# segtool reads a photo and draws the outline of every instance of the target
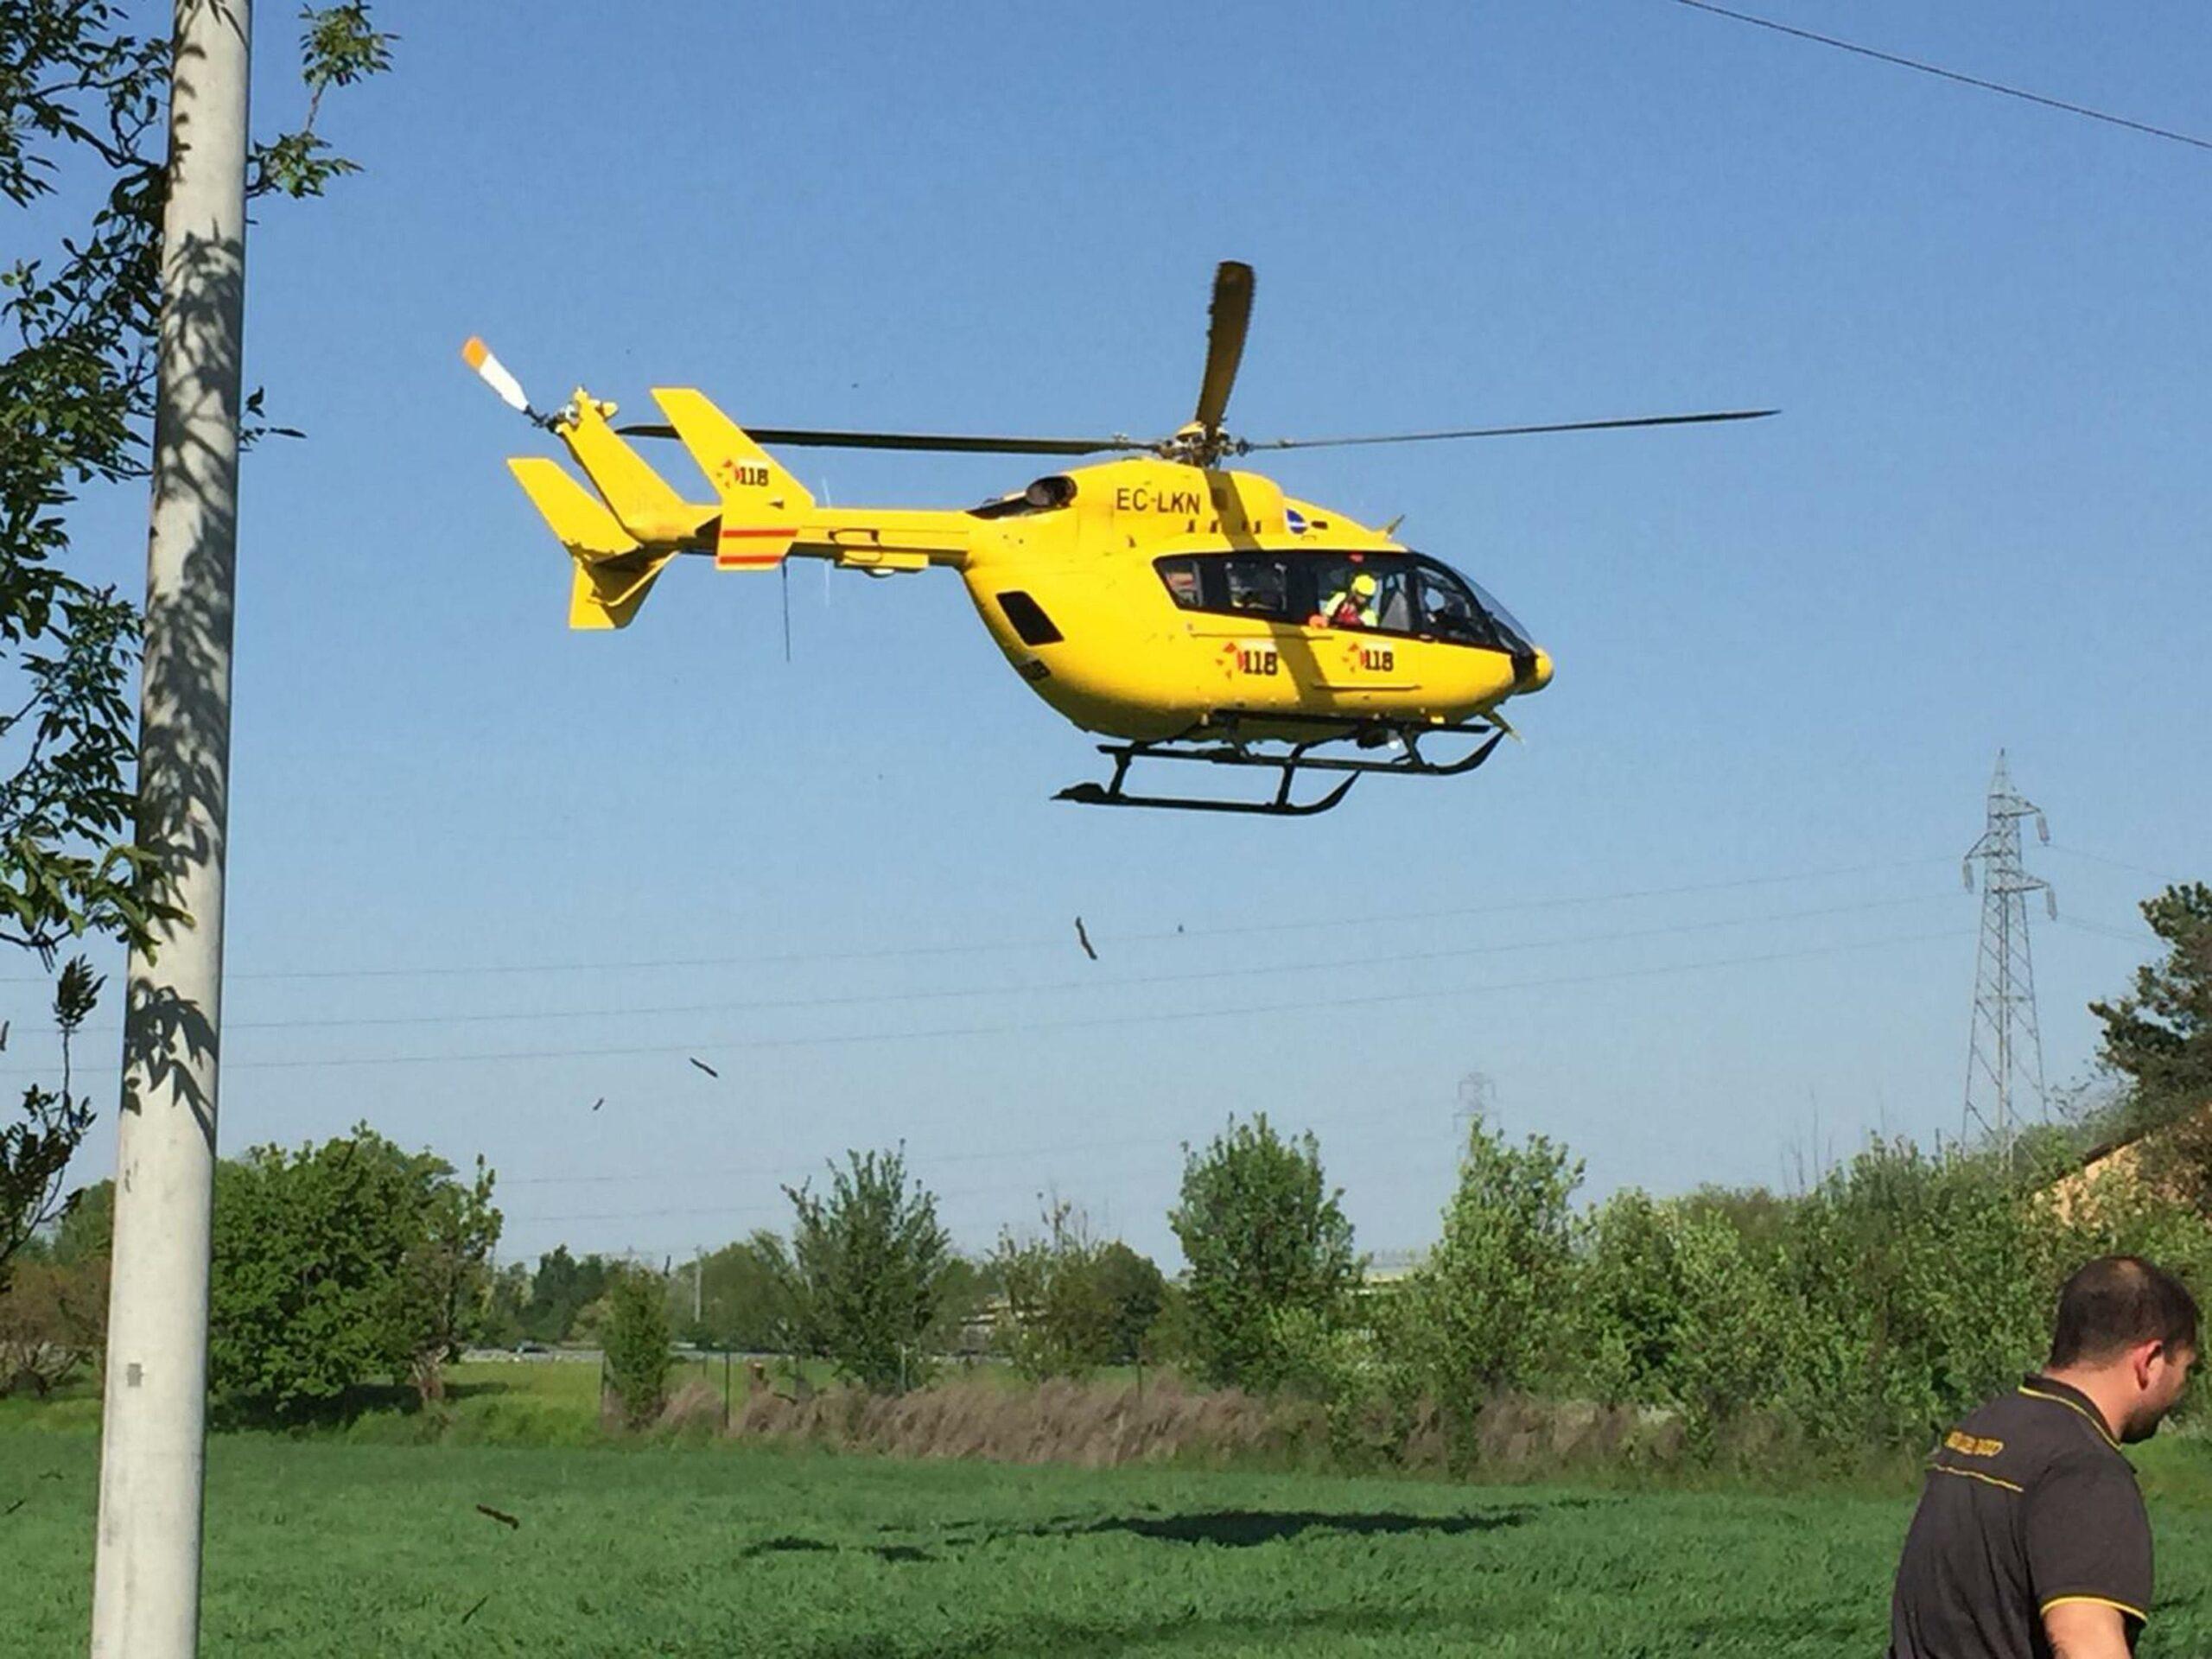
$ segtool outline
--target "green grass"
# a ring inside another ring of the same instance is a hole
[[[922,1464],[739,1447],[531,1449],[220,1436],[210,1444],[204,1650],[274,1654],[757,1655],[802,1659],[974,1659],[979,1656],[1424,1655],[1456,1649],[1505,1656],[1823,1655],[1881,1651],[1890,1574],[1910,1503],[1904,1497],[1596,1491],[1302,1476]],[[97,1447],[91,1436],[0,1431],[0,1552],[9,1586],[0,1655],[81,1651],[88,1592]],[[2212,1510],[2154,1495],[2163,1585],[2145,1656],[2196,1653],[2212,1645]],[[2152,1484],[2201,1484],[2202,1447],[2165,1447]],[[479,1512],[479,1503],[518,1517],[515,1529]]]

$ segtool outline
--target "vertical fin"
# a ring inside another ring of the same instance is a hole
[[[690,388],[656,388],[652,394],[683,444],[720,497],[721,516],[716,537],[716,561],[719,568],[768,569],[780,564],[815,501],[801,484],[701,392]]]
[[[591,480],[623,529],[639,542],[653,545],[683,543],[696,538],[713,518],[712,508],[687,503],[607,423],[615,405],[593,399],[580,387],[554,429]]]

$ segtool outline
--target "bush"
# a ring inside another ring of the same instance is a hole
[[[1685,1283],[1678,1249],[1680,1212],[1656,1202],[1638,1188],[1618,1192],[1587,1215],[1579,1226],[1579,1261],[1573,1298],[1576,1376],[1600,1402],[1655,1405],[1669,1403],[1685,1322]]]
[[[291,1423],[334,1412],[350,1389],[405,1368],[410,1346],[395,1318],[400,1268],[409,1240],[402,1222],[410,1206],[404,1161],[382,1154],[385,1142],[338,1139],[289,1155],[274,1146],[217,1166],[210,1325],[211,1386],[219,1421]]]
[[[660,1275],[634,1266],[616,1270],[604,1297],[603,1351],[610,1383],[627,1427],[639,1429],[656,1421],[666,1402],[666,1381],[671,1363],[671,1333],[665,1283]]]

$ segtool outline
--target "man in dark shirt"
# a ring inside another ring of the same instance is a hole
[[[2147,1516],[2121,1443],[2147,1439],[2179,1398],[2197,1351],[2197,1306],[2176,1278],[2137,1256],[2109,1256],[2085,1264],[2061,1292],[2047,1369],[1968,1414],[1937,1444],[1901,1557],[1892,1603],[1892,1659],[2127,1659],[2152,1602],[2152,1553]]]

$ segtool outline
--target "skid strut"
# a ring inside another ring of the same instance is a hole
[[[1313,718],[1310,723],[1338,728],[1275,753],[1255,753],[1236,735],[1234,716],[1221,723],[1222,738],[1205,741],[1196,735],[1205,726],[1176,738],[1097,746],[1115,764],[1108,783],[1084,782],[1062,789],[1054,798],[1085,804],[1292,817],[1319,815],[1338,805],[1363,775],[1448,776],[1471,772],[1484,763],[1508,732],[1503,722],[1479,720],[1458,725],[1412,727],[1378,721],[1364,722],[1347,732],[1342,719]],[[1192,761],[1211,765],[1275,769],[1281,775],[1273,800],[1255,802],[1129,793],[1124,786],[1132,763],[1139,760]],[[1432,761],[1420,753],[1421,740],[1438,734],[1479,739],[1471,751],[1452,761]],[[1291,798],[1294,783],[1301,771],[1347,774],[1317,800],[1301,803]],[[1393,760],[1382,760],[1315,752],[1344,741],[1371,749],[1395,742],[1403,752]],[[1291,716],[1268,715],[1268,725],[1292,723]]]

